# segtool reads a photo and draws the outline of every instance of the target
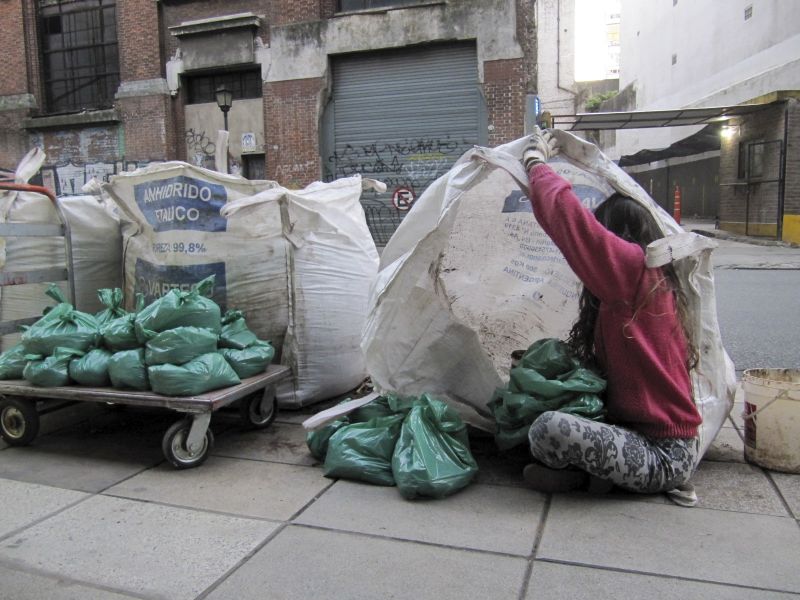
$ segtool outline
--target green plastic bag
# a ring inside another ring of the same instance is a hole
[[[402,425],[401,432],[392,457],[392,470],[399,491],[404,498],[411,499],[420,496],[443,498],[467,486],[477,474],[478,466],[471,453],[465,425],[456,411],[443,402],[423,394],[410,410]]]
[[[219,344],[220,348],[229,348],[238,350],[242,350],[249,347],[258,342],[258,338],[247,326],[242,312],[231,310],[226,312],[221,321],[222,325],[219,340]]]
[[[315,430],[309,431],[306,437],[307,445],[313,457],[321,461],[325,460],[327,454],[329,438],[341,428],[352,423],[363,423],[371,419],[390,416],[400,413],[406,414],[410,409],[414,399],[404,399],[390,394],[389,396],[380,396],[363,406]],[[350,401],[352,398],[345,398],[340,404]]]
[[[70,381],[68,370],[69,364],[74,357],[81,356],[83,352],[70,348],[57,347],[52,355],[44,358],[40,355],[25,355],[28,362],[23,371],[23,377],[34,386],[48,387],[67,386]]]
[[[71,348],[84,352],[96,345],[99,338],[98,324],[94,316],[74,309],[72,305],[66,302],[59,288],[52,283],[45,294],[56,300],[58,304],[50,309],[46,314],[27,329],[21,336],[21,343],[28,354],[48,356],[53,355],[56,347]]]
[[[110,385],[109,368],[109,364],[112,353],[105,349],[98,348],[91,350],[82,357],[73,359],[69,364],[69,375],[72,380],[79,385],[97,387],[104,387]]]
[[[605,389],[606,381],[590,370],[581,366],[578,360],[572,356],[566,343],[554,338],[546,338],[537,341],[529,347],[516,367],[511,369],[509,385],[503,389],[498,389],[488,406],[497,423],[495,440],[499,450],[506,450],[527,442],[528,430],[535,419],[544,412],[555,410],[574,414],[599,421],[604,417],[604,407],[600,395]]]
[[[389,416],[379,417],[360,423],[351,423],[340,428],[332,434],[329,440],[323,469],[325,476],[358,480],[378,485],[391,486],[396,483],[392,471],[392,457],[399,437],[404,416],[402,413]]]
[[[148,366],[153,366],[163,364],[173,364],[180,365],[186,363],[203,354],[216,351],[218,335],[207,329],[195,327],[177,327],[157,334],[146,343],[145,361]]]
[[[25,359],[26,351],[21,343],[14,346],[0,355],[0,380],[19,379],[23,378],[23,371],[28,361]]]
[[[327,454],[329,441],[332,435],[345,426],[350,424],[349,418],[345,416],[331,422],[316,430],[308,431],[306,438],[306,442],[310,452],[314,458],[320,461],[324,461]],[[350,399],[346,399],[345,402]]]
[[[106,308],[102,310],[95,315],[97,321],[100,326],[110,321],[126,315],[128,313],[122,308],[123,300],[123,291],[119,288],[105,288],[97,290],[98,299]]]
[[[134,313],[128,313],[122,316],[106,322],[100,326],[100,335],[104,346],[113,352],[139,348],[141,345],[135,333],[135,320],[136,316],[142,309],[144,305],[144,296],[140,293],[136,293],[136,307]]]
[[[214,351],[200,356],[180,366],[167,364],[149,367],[148,372],[152,388],[156,393],[172,396],[193,396],[214,390],[239,384],[240,379],[222,356]]]
[[[257,341],[256,343],[246,348],[240,350],[228,348],[219,349],[219,352],[226,360],[241,379],[243,379],[263,373],[271,362],[275,353],[274,348],[267,342]]]
[[[147,369],[144,360],[144,348],[138,348],[114,353],[109,360],[108,367],[108,373],[113,387],[123,389],[131,389],[143,391],[150,389],[148,378]]]
[[[160,332],[182,326],[206,328],[216,333],[220,332],[221,326],[220,307],[207,296],[213,293],[215,277],[211,275],[194,286],[190,292],[183,292],[178,289],[172,289],[143,309],[137,316],[135,320],[136,334],[139,340],[143,344]]]

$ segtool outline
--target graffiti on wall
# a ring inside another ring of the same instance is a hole
[[[337,147],[335,152],[324,160],[324,177],[328,180],[359,174],[377,179],[384,182],[390,190],[400,187],[406,187],[414,190],[419,194],[432,182],[447,171],[459,156],[473,145],[475,141],[451,139],[449,136],[444,138],[428,138],[408,139],[390,142],[376,142],[360,145],[345,144]]]
[[[198,131],[192,128],[185,131],[185,137],[188,162],[192,163],[193,165],[213,169],[215,164],[216,143],[209,137],[205,131]]]

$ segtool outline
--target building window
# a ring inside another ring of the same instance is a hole
[[[111,107],[119,82],[119,68],[115,5],[115,0],[39,0],[39,10],[46,110],[51,113],[67,112],[85,109],[99,109]]]
[[[672,54],[671,60],[671,64],[674,65],[677,63],[677,54]]]
[[[217,88],[223,85],[232,92],[234,100],[257,98],[262,97],[262,83],[260,69],[253,70],[186,76],[187,104],[194,104],[215,102],[215,92]]]
[[[750,5],[745,8],[744,13],[744,20],[749,20],[752,16],[753,11],[753,7],[754,6]]]
[[[378,8],[389,8],[400,7],[423,3],[422,0],[337,0],[337,12],[348,12],[355,11]]]
[[[743,142],[739,144],[738,151],[737,176],[738,180],[757,180],[763,177],[764,173],[764,164],[765,142]]]

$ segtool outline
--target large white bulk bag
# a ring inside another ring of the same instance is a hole
[[[325,183],[316,182],[299,191],[278,187],[226,205],[221,212],[223,216],[244,222],[255,228],[272,227],[276,208],[280,214],[279,222],[286,245],[287,273],[288,327],[281,354],[281,363],[293,367],[294,379],[278,388],[278,402],[281,407],[296,408],[338,395],[354,388],[366,377],[366,369],[360,346],[360,339],[366,316],[370,290],[378,268],[378,254],[368,228],[360,200],[362,186],[384,188],[382,184],[356,176]]]
[[[417,201],[384,250],[362,342],[368,370],[378,390],[414,395],[428,392],[448,400],[473,425],[492,431],[493,420],[487,406],[496,388],[507,384],[511,353],[545,337],[564,338],[578,314],[580,283],[557,248],[536,222],[527,197],[528,180],[520,161],[527,139],[520,139],[495,149],[477,148],[463,155],[448,173],[437,180]],[[674,258],[688,296],[700,361],[692,376],[695,399],[703,419],[701,446],[704,452],[731,409],[735,379],[733,365],[722,347],[716,315],[710,254],[713,241],[686,232],[625,173],[594,146],[564,131],[555,131],[562,153],[548,164],[573,184],[577,196],[591,209],[616,190],[633,197],[649,208],[669,238],[654,243],[648,250],[648,262],[654,266]]]
[[[286,257],[277,203],[265,208],[271,215],[258,223],[239,218],[227,219],[218,212],[228,202],[248,197],[278,184],[271,181],[250,181],[238,176],[225,174],[176,161],[156,164],[135,171],[114,176],[103,188],[117,205],[123,224],[124,289],[127,309],[132,309],[136,293],[143,293],[147,304],[172,288],[189,289],[193,284],[213,274],[215,278],[214,300],[224,309],[233,308],[243,311],[251,328],[260,338],[271,341],[280,349],[288,322]]]
[[[62,224],[62,214],[70,228],[72,252],[72,271],[76,296],[71,300],[80,311],[94,312],[102,308],[97,298],[97,289],[105,287],[118,287],[121,282],[121,237],[119,220],[111,209],[97,196],[89,195],[57,198],[61,215],[48,197],[40,193],[0,191],[0,222]],[[63,237],[0,237],[0,270],[11,272],[66,268],[67,258]],[[44,294],[49,283],[37,283],[6,286],[0,289],[0,321],[12,321],[41,315],[43,310],[54,302]],[[26,183],[39,170],[45,159],[45,153],[35,147],[21,161],[15,173],[15,183]],[[19,334],[9,334],[2,338],[2,348],[6,349],[17,342]],[[57,282],[65,295],[69,295],[67,281]]]
[[[279,352],[281,363],[292,367],[294,378],[278,390],[278,405],[292,409],[343,393],[356,386],[367,375],[360,347],[360,335],[366,314],[369,290],[377,270],[378,258],[359,200],[363,185],[360,177],[315,184],[294,192],[269,181],[252,181],[172,161],[114,177],[104,188],[118,205],[123,218],[125,291],[128,298],[141,291],[148,302],[174,287],[185,288],[213,273],[217,282],[212,298],[223,307],[244,311],[248,326],[262,339],[271,341]]]

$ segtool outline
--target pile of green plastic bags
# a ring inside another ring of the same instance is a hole
[[[605,390],[606,381],[594,372],[581,364],[570,352],[566,342],[553,338],[544,338],[533,343],[522,356],[517,365],[511,368],[509,386],[497,390],[494,397],[488,406],[496,421],[495,441],[499,450],[507,450],[522,444],[527,444],[529,427],[537,417],[547,411],[561,411],[596,420],[602,420],[605,414],[604,407],[600,394]]]
[[[307,434],[307,444],[312,455],[322,462],[325,476],[358,480],[374,484],[389,486],[396,485],[403,497],[410,499],[420,496],[440,498],[450,495],[468,485],[477,474],[478,466],[471,453],[465,424],[454,410],[446,404],[424,393],[421,397],[382,396],[351,413]]]
[[[263,372],[274,358],[274,349],[269,343],[258,339],[248,328],[242,312],[230,311],[222,316],[219,306],[208,297],[214,288],[214,276],[197,283],[189,292],[172,289],[145,307],[141,296],[137,296],[136,311],[128,313],[122,308],[123,296],[120,289],[101,289],[97,295],[106,308],[94,315],[78,311],[65,300],[59,288],[52,284],[46,293],[58,303],[23,333],[21,342],[0,356],[0,379],[25,379],[31,384],[45,387],[64,386],[73,383],[86,386],[153,391],[168,396],[191,396],[238,384],[243,379]]]

